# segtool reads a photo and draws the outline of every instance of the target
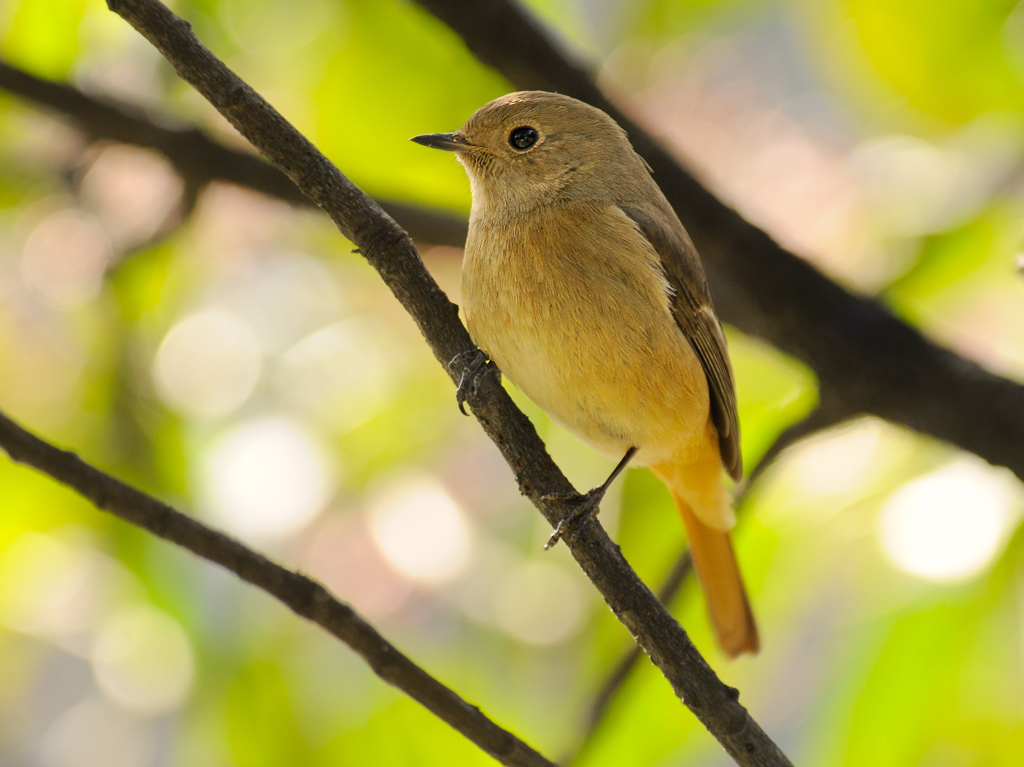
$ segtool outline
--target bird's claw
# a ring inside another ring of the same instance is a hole
[[[597,515],[600,510],[600,504],[605,494],[607,487],[599,486],[583,494],[551,494],[543,496],[542,500],[562,502],[572,507],[562,518],[544,546],[544,550],[549,550],[564,537],[574,534],[584,522]]]
[[[493,371],[497,373],[497,368],[483,351],[478,348],[460,353],[449,362],[449,367],[453,367],[467,356],[471,358],[464,368],[457,388],[456,399],[460,412],[464,415],[470,415],[465,408],[465,404],[479,388],[481,377]]]
[[[600,503],[609,488],[617,477],[626,467],[638,451],[637,446],[631,446],[613,470],[604,483],[583,494],[555,494],[545,495],[542,499],[562,502],[574,506],[560,521],[545,545],[545,550],[549,550],[565,535],[574,533],[582,523],[599,512]]]

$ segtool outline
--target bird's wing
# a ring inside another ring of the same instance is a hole
[[[635,224],[659,256],[666,276],[673,289],[671,304],[673,314],[679,326],[691,343],[701,362],[709,384],[712,417],[718,433],[722,462],[733,479],[739,482],[743,473],[735,386],[725,338],[714,311],[699,258],[693,245],[681,224],[676,221],[662,222],[664,215],[658,216],[654,211],[638,206],[620,205],[621,209]]]

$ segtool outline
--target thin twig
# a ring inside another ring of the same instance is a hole
[[[109,0],[109,6],[142,33],[173,65],[178,74],[210,101],[236,128],[326,212],[375,269],[415,321],[435,356],[456,384],[461,378],[465,364],[447,365],[450,360],[467,359],[472,343],[453,306],[425,269],[409,236],[372,201],[335,168],[315,147],[199,41],[191,27],[156,0]],[[684,630],[630,568],[599,523],[590,519],[564,540],[570,552],[619,618],[670,682],[674,690],[738,764],[751,767],[779,767],[791,763],[739,702],[737,691],[723,684],[693,645]],[[575,490],[551,460],[532,425],[493,377],[486,377],[467,401],[489,437],[496,443],[520,483],[520,487],[554,527],[573,505],[553,499]]]
[[[99,507],[232,572],[245,581],[271,594],[294,612],[320,626],[358,653],[381,679],[409,695],[500,762],[519,767],[554,767],[553,763],[487,717],[400,652],[349,606],[335,599],[322,584],[276,564],[224,534],[210,528],[92,466],[73,453],[62,450],[33,435],[0,413],[0,444],[12,460],[36,468],[77,492]]]

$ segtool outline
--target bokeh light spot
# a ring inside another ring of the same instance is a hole
[[[965,457],[905,484],[890,496],[881,511],[880,532],[884,553],[897,568],[922,578],[938,581],[954,581],[968,578],[982,570],[994,557],[1021,501],[1020,486],[1003,471],[989,466],[978,459]]]
[[[81,702],[64,711],[45,732],[40,743],[40,763],[46,767],[141,767],[152,761],[151,747],[147,742],[146,734],[138,719],[98,698],[92,698]]]
[[[0,554],[0,617],[4,624],[16,630],[52,639],[56,639],[85,631],[91,627],[101,606],[101,592],[111,587],[111,580],[100,555],[87,545],[28,530],[15,538]]]
[[[499,583],[495,599],[495,617],[498,623],[507,633],[524,642],[541,645],[555,644],[573,637],[582,628],[584,595],[570,575],[557,565],[545,562],[525,562],[512,567]]]
[[[208,309],[182,320],[169,331],[159,348],[154,365],[154,377],[157,390],[166,403],[183,414],[194,417],[213,418],[227,415],[243,404],[252,392],[260,373],[262,361],[258,340],[249,326],[234,314],[221,309]]]
[[[258,536],[280,536],[301,528],[315,517],[329,500],[334,484],[332,467],[318,442],[304,427],[290,419],[276,416],[265,416],[238,425],[215,443],[202,462],[200,493],[205,505],[218,520],[237,533]]]
[[[41,221],[30,234],[22,253],[21,269],[24,280],[41,299],[55,308],[66,309],[78,306],[96,297],[100,291],[104,274],[110,260],[110,245],[105,232],[93,216],[78,210],[64,210],[53,214]]]
[[[816,495],[840,495],[852,492],[868,480],[883,442],[883,425],[871,419],[862,419],[846,426],[816,435],[794,449],[791,463],[801,490]]]
[[[854,171],[860,178],[874,204],[875,213],[883,220],[887,229],[908,236],[920,235],[948,225],[958,201],[958,181],[962,186],[964,159],[954,152],[912,136],[895,135],[877,138],[858,147],[850,161]]]
[[[470,546],[470,532],[462,512],[454,500],[437,482],[427,477],[410,477],[383,490],[371,503],[370,528],[374,540],[384,557],[396,570],[410,578],[432,584],[438,584],[450,581],[460,574],[468,563]]]
[[[183,182],[168,161],[158,154],[135,147],[116,144],[104,147],[82,180],[81,191],[90,209],[97,212],[102,220],[105,229],[120,248],[131,247],[146,241],[157,232],[181,195]]]
[[[346,431],[372,418],[389,405],[394,392],[396,378],[387,344],[381,342],[381,330],[361,320],[345,320],[320,329],[301,340],[284,353],[276,370],[278,386],[291,404],[315,416],[321,423],[325,422],[338,431]]]
[[[95,638],[92,654],[94,672],[101,690],[114,701],[139,713],[150,715],[164,714],[175,709],[184,701],[192,685],[194,664],[190,643],[182,627],[169,615],[151,606],[138,605],[117,612],[101,626]]]

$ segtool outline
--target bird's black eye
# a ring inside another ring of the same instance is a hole
[[[528,149],[535,144],[539,137],[537,130],[529,126],[522,126],[513,129],[509,135],[509,142],[512,147],[518,150],[524,150]]]

